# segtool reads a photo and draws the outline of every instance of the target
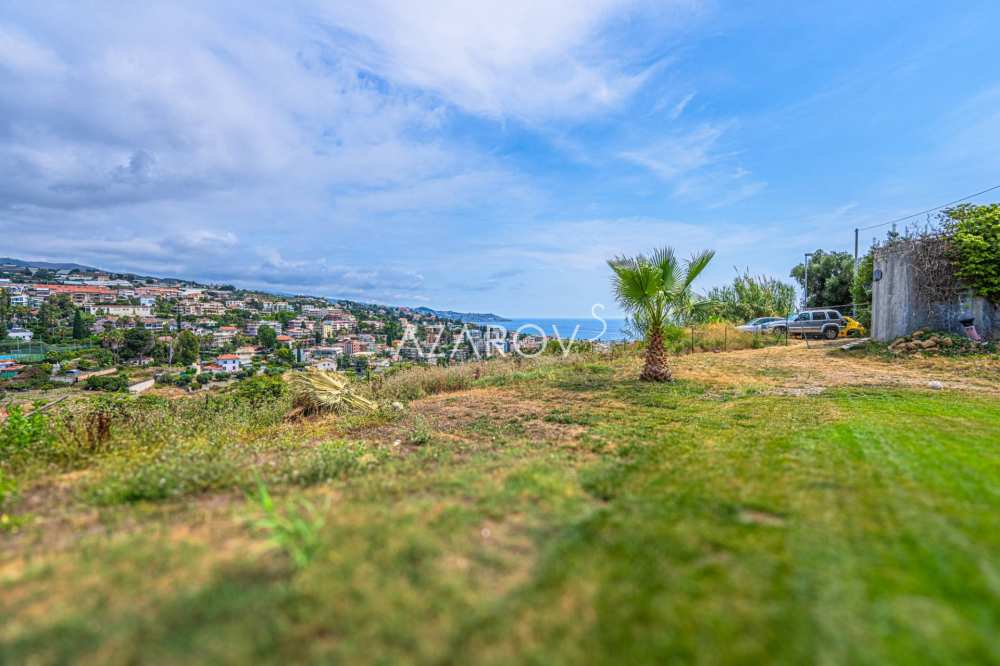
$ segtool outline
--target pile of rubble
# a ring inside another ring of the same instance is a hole
[[[944,332],[933,332],[918,330],[908,336],[899,337],[888,345],[888,350],[894,354],[940,353],[959,354],[981,351],[981,345],[970,339],[962,336]]]

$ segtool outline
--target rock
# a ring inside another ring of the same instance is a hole
[[[944,388],[944,386],[942,382],[935,380],[928,382],[928,387],[935,390],[940,390]]]
[[[929,349],[937,346],[937,342],[933,339],[929,339],[924,341],[919,345],[924,349]]]
[[[954,340],[950,338],[943,338],[941,341],[941,345],[945,347],[952,347],[954,344]]]
[[[404,407],[402,403],[397,401],[395,401],[391,403],[391,408],[396,411],[403,411]]]

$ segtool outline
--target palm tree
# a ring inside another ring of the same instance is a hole
[[[691,284],[707,266],[714,256],[714,251],[705,251],[695,254],[686,261],[679,261],[670,247],[655,250],[651,256],[617,257],[607,262],[613,272],[613,286],[617,302],[630,315],[636,328],[644,334],[646,345],[645,365],[640,378],[647,381],[668,381],[672,379],[663,342],[664,327],[673,319],[684,318],[690,315],[701,299],[692,291]]]

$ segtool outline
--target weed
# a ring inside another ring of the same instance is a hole
[[[50,431],[48,421],[44,414],[36,410],[30,414],[25,415],[20,407],[16,406],[10,409],[7,420],[0,424],[0,454],[4,457],[26,453],[50,442]]]
[[[318,551],[320,544],[319,534],[326,522],[313,504],[304,499],[292,503],[282,511],[278,508],[264,483],[258,479],[256,496],[248,497],[264,515],[253,522],[254,527],[266,534],[270,543],[283,552],[298,570],[306,567]]]
[[[0,469],[0,532],[9,531],[14,531],[23,523],[23,518],[9,514],[4,510],[5,504],[17,496],[17,485],[14,479],[5,475],[2,469]]]
[[[388,455],[377,451],[369,451],[363,444],[340,441],[331,441],[320,444],[302,459],[293,462],[290,468],[286,470],[285,477],[289,482],[305,486],[363,473],[376,466]]]
[[[421,417],[417,417],[414,421],[414,423],[410,430],[409,438],[409,442],[414,445],[421,446],[429,444],[432,440],[433,434],[425,419]]]
[[[131,456],[122,455],[111,459],[109,467],[99,480],[84,491],[84,497],[96,505],[112,505],[132,503],[142,501],[158,501],[191,494],[238,485],[240,478],[235,463],[220,452],[174,446],[169,446],[151,454],[140,451]]]

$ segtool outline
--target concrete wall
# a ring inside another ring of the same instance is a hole
[[[129,393],[134,394],[140,394],[152,388],[155,384],[155,379],[149,379],[144,381],[128,386]]]
[[[985,299],[972,296],[970,290],[963,290],[955,295],[949,302],[935,303],[925,303],[919,295],[918,282],[922,277],[913,262],[912,252],[901,249],[876,252],[873,268],[877,276],[880,270],[882,278],[873,282],[872,314],[871,336],[876,340],[887,341],[906,335],[920,328],[928,328],[963,333],[963,328],[959,320],[970,316],[974,319],[977,330],[984,339],[1000,339],[1000,316],[995,305]]]

